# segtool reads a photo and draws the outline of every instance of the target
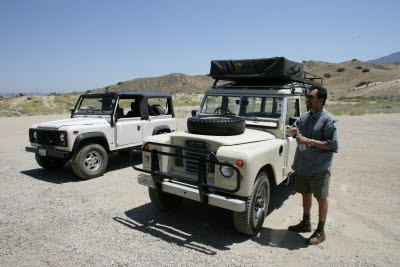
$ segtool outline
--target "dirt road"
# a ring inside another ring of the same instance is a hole
[[[211,266],[320,265],[385,265],[400,266],[400,260],[400,174],[400,143],[398,138],[400,130],[400,114],[385,115],[347,116],[338,117],[340,128],[340,152],[335,156],[331,186],[330,204],[327,223],[327,241],[319,246],[307,247],[303,240],[310,234],[299,234],[286,231],[288,226],[298,222],[302,215],[300,195],[292,193],[292,186],[281,185],[273,194],[270,212],[260,233],[252,238],[235,233],[229,213],[217,208],[206,208],[197,202],[185,201],[180,209],[160,214],[149,202],[146,188],[138,185],[136,180],[137,172],[130,167],[128,158],[116,154],[111,156],[108,169],[104,176],[88,181],[77,179],[68,163],[62,170],[49,172],[38,167],[32,154],[23,151],[28,142],[27,137],[28,127],[33,123],[63,118],[68,115],[9,118],[0,118],[0,266],[199,266]],[[317,205],[315,201],[312,211],[313,227],[317,225]],[[185,129],[185,120],[181,119],[177,123],[180,130]]]

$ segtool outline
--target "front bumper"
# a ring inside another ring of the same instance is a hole
[[[70,157],[70,152],[57,150],[52,148],[42,147],[39,148],[39,147],[28,146],[24,148],[26,152],[31,152],[36,154],[40,154],[39,149],[40,149],[43,151],[45,151],[45,156],[64,159],[69,159]]]
[[[176,195],[196,201],[201,202],[201,196],[199,190],[193,187],[188,186],[183,184],[178,184],[171,181],[164,180],[160,181],[161,191]],[[241,212],[245,211],[245,201],[237,199],[219,195],[212,193],[207,194],[208,201],[208,205],[214,206],[230,210],[237,212]],[[140,184],[153,188],[155,188],[151,176],[146,174],[138,174],[138,180]]]
[[[141,175],[146,176],[146,181],[140,184],[152,187],[158,191],[162,191],[199,201],[206,205],[212,205],[236,211],[244,211],[245,207],[245,202],[234,197],[234,193],[239,192],[242,178],[239,167],[227,162],[220,162],[212,151],[201,149],[151,142],[147,142],[140,148],[131,148],[131,162],[134,169],[141,172],[148,173]],[[168,173],[160,171],[159,162],[159,155],[189,159],[197,161],[199,165],[197,176],[197,181],[191,182],[185,179],[185,175],[181,175],[174,173]],[[236,188],[230,189],[215,186],[207,183],[206,170],[206,163],[211,163],[217,165],[224,165],[233,168],[236,173]],[[161,147],[166,147],[174,149],[177,148],[181,149],[207,153],[211,157],[197,157],[177,154],[175,153],[159,151],[155,149],[148,149],[149,144]],[[147,170],[136,167],[134,162],[134,151],[151,152],[151,170]],[[138,176],[139,184],[141,179]]]

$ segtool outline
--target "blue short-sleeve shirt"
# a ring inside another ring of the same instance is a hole
[[[298,127],[301,134],[307,138],[322,141],[332,150],[321,149],[314,146],[306,146],[306,150],[301,151],[297,146],[294,161],[292,167],[294,171],[303,176],[310,176],[325,170],[331,171],[332,168],[333,154],[338,152],[339,144],[339,138],[338,123],[335,117],[323,108],[315,114],[313,114],[309,111],[301,115],[300,119],[297,119],[293,126]]]

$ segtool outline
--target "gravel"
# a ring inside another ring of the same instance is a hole
[[[32,154],[24,151],[27,142],[27,130],[30,124],[66,117],[66,115],[11,118],[0,118],[0,129],[9,129],[0,134],[3,146],[0,150],[0,266],[211,266],[319,265],[328,266],[347,265],[364,266],[399,265],[400,221],[397,216],[400,202],[399,191],[400,151],[396,137],[400,129],[400,114],[339,117],[341,133],[341,151],[335,156],[331,188],[330,207],[327,224],[327,241],[318,246],[308,247],[303,240],[310,235],[287,232],[287,227],[301,219],[301,200],[299,195],[292,192],[293,186],[280,185],[273,195],[270,213],[261,232],[252,238],[235,232],[229,212],[216,208],[203,206],[199,203],[185,200],[179,209],[161,213],[151,205],[145,187],[138,185],[135,179],[137,172],[132,169],[126,156],[117,154],[111,155],[108,169],[104,176],[90,180],[81,180],[75,176],[69,163],[59,171],[45,171],[37,165]],[[314,201],[312,220],[316,227],[318,210]],[[178,128],[184,129],[186,120],[178,119]]]

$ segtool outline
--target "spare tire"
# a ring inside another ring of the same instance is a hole
[[[229,116],[207,115],[201,116],[196,116],[188,118],[187,125],[188,131],[195,134],[210,135],[225,136],[242,134],[245,130],[245,120],[242,118],[234,116]]]

